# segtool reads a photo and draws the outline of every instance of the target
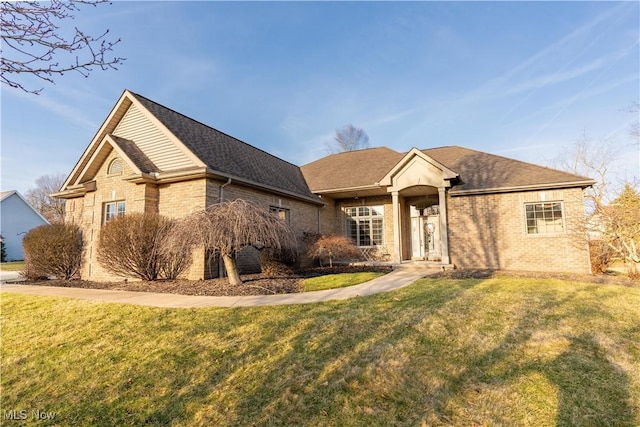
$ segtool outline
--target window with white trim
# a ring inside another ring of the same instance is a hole
[[[105,203],[104,208],[104,223],[118,216],[124,215],[126,210],[126,203],[123,201],[117,201],[115,202],[111,202]]]
[[[367,247],[383,245],[384,229],[384,210],[383,206],[360,206],[358,207],[349,207],[345,208],[346,219],[345,230],[347,236],[351,238],[358,247]]]
[[[552,202],[530,203],[525,204],[526,224],[527,234],[531,235],[542,234],[553,234],[564,233],[565,229],[564,225],[563,208],[562,202]]]

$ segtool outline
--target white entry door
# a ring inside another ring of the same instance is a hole
[[[423,217],[412,217],[411,219],[412,241],[411,239],[412,255],[412,259],[424,259],[425,255],[424,234]]]

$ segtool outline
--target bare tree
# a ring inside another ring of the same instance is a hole
[[[327,149],[329,153],[336,153],[349,151],[353,151],[370,147],[369,146],[369,138],[363,129],[356,127],[351,124],[343,126],[344,127],[335,130],[336,134],[333,141],[327,143]]]
[[[103,70],[114,69],[123,63],[124,58],[113,56],[107,56],[121,40],[109,41],[105,40],[108,30],[96,37],[87,34],[76,27],[73,36],[65,36],[61,28],[64,21],[73,20],[80,4],[95,6],[102,3],[108,3],[108,0],[90,0],[68,1],[53,0],[49,2],[13,2],[3,1],[0,6],[1,10],[0,30],[2,39],[2,51],[0,57],[0,67],[2,83],[35,95],[44,89],[29,88],[19,80],[21,75],[30,75],[50,83],[54,83],[54,76],[59,76],[70,71],[76,71],[86,77],[96,66]]]
[[[235,257],[244,248],[252,246],[258,249],[271,248],[277,251],[296,247],[296,237],[285,222],[267,210],[262,208],[254,203],[240,199],[224,202],[210,206],[206,210],[195,213],[183,219],[175,229],[176,235],[172,240],[181,244],[189,243],[192,247],[200,246],[206,248],[213,254],[221,257],[227,272],[229,281],[233,285],[238,285],[242,283],[238,270]]]
[[[619,148],[616,144],[614,137],[597,141],[584,135],[573,144],[564,148],[553,163],[555,167],[581,176],[595,179],[596,183],[585,191],[585,197],[587,201],[587,214],[591,215],[598,211],[612,199],[615,192],[609,179],[609,172],[619,155]]]
[[[35,180],[36,188],[28,190],[25,195],[29,203],[43,216],[51,223],[63,222],[65,215],[65,200],[52,197],[51,194],[59,191],[66,178],[65,174],[57,174],[53,175],[44,175]]]
[[[555,161],[554,166],[579,175],[593,178],[596,182],[592,187],[585,190],[586,208],[587,215],[582,224],[575,224],[584,230],[591,240],[590,245],[592,253],[592,265],[594,258],[614,256],[626,262],[630,275],[638,269],[640,244],[639,212],[640,208],[636,178],[626,179],[622,184],[623,188],[611,182],[609,174],[620,154],[619,147],[613,138],[596,141],[584,136],[565,149]]]

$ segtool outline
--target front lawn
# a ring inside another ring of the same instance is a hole
[[[387,273],[379,272],[360,272],[358,273],[347,273],[329,274],[321,276],[309,278],[302,281],[302,285],[305,292],[322,290],[339,288],[357,285],[375,279]]]
[[[499,277],[483,279],[426,279],[394,292],[325,303],[255,308],[164,309],[5,293],[1,294],[2,368],[0,404],[4,426],[12,411],[26,410],[28,417],[15,425],[43,425],[32,411],[55,414],[54,424],[90,426],[136,425],[209,426],[249,425],[384,426],[401,425],[638,426],[640,421],[640,288],[545,279]]]
[[[10,262],[6,262],[0,263],[0,270],[3,271],[23,271],[25,265],[24,261],[14,261]]]

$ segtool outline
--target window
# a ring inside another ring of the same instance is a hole
[[[349,207],[344,209],[347,217],[346,222],[346,235],[352,239],[357,246],[362,247],[383,245],[383,238],[384,224],[383,226],[384,211],[383,206],[363,206],[359,207]]]
[[[284,221],[288,224],[290,223],[290,211],[289,209],[272,206],[270,208],[270,212],[274,214]]]
[[[563,211],[561,202],[550,202],[548,203],[537,203],[525,204],[527,234],[547,234],[564,233],[564,228]]]
[[[120,201],[118,202],[111,202],[105,204],[104,217],[105,222],[109,221],[117,216],[124,215],[125,211],[126,205],[124,201]]]
[[[112,160],[108,167],[108,174],[111,175],[121,174],[123,170],[123,163],[121,159],[117,158]]]

